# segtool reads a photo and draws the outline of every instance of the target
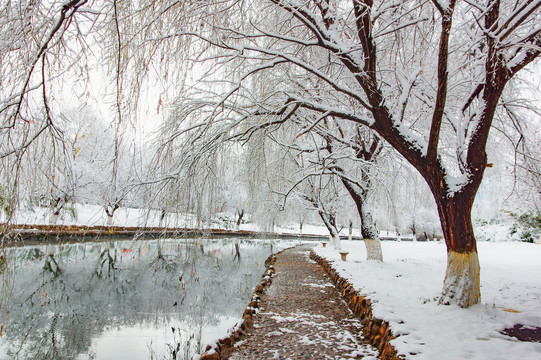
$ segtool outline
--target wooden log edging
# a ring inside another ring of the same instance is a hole
[[[388,322],[373,316],[370,299],[365,296],[360,294],[353,286],[336,271],[326,259],[318,255],[312,250],[310,253],[310,258],[318,263],[326,272],[332,280],[344,300],[355,315],[360,318],[363,326],[363,335],[368,342],[378,349],[381,360],[402,360],[406,359],[404,355],[398,353],[390,341],[397,337],[393,335]]]
[[[219,360],[228,358],[235,344],[243,339],[245,333],[253,324],[253,317],[260,312],[260,308],[261,296],[272,283],[275,272],[274,265],[277,259],[277,255],[288,249],[284,249],[276,253],[270,255],[265,262],[266,269],[259,284],[256,287],[250,302],[244,311],[241,322],[237,323],[233,328],[229,329],[228,333],[225,337],[220,339],[214,344],[207,345],[204,352],[200,355],[194,355],[191,360]]]

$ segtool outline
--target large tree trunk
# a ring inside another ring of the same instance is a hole
[[[480,302],[480,268],[471,218],[471,208],[473,204],[473,195],[460,193],[450,198],[436,199],[440,216],[443,231],[447,247],[447,268],[440,303],[443,304],[455,303],[462,307],[468,307]]]
[[[450,250],[447,255],[447,267],[440,304],[448,305],[453,302],[460,306],[465,308],[471,306],[480,302],[480,268],[478,256],[476,251],[461,253]]]

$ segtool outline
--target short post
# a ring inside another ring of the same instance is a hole
[[[326,246],[327,242],[321,242],[324,249]]]
[[[346,261],[347,254],[349,254],[349,252],[340,252],[341,258],[342,261]]]

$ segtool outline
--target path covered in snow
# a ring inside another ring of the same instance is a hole
[[[361,336],[362,330],[360,320],[354,317],[321,267],[309,259],[309,246],[303,246],[287,250],[280,254],[275,265],[276,275],[271,286],[263,296],[261,304],[262,312],[254,317],[254,325],[232,355],[230,360],[253,359],[348,359],[354,358],[377,359],[377,350],[365,344]]]

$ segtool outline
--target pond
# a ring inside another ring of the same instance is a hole
[[[4,270],[2,309],[4,320],[0,342],[0,359],[87,360],[189,359],[193,354],[201,352],[206,344],[224,336],[229,328],[239,321],[264,270],[264,261],[272,253],[296,243],[289,241],[240,240],[236,239],[206,240],[185,240],[163,239],[149,241],[141,240],[38,246],[7,249],[8,270]]]

